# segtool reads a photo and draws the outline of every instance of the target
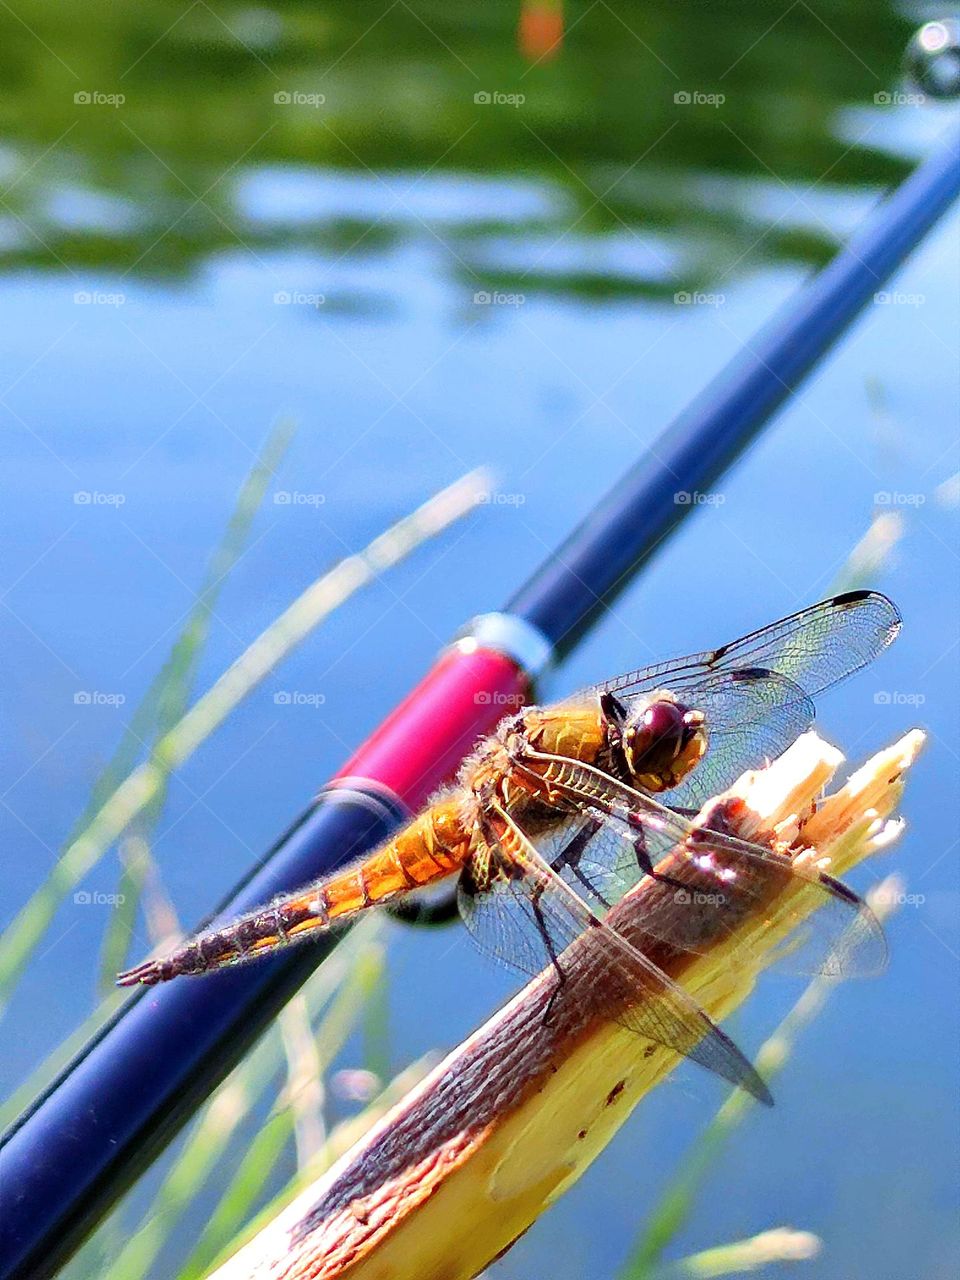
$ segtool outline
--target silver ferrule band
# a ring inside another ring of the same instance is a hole
[[[457,633],[453,646],[463,652],[469,652],[477,648],[489,649],[507,656],[519,666],[531,680],[535,680],[547,670],[553,661],[554,653],[552,644],[538,628],[518,616],[503,612],[493,612],[475,616]]]

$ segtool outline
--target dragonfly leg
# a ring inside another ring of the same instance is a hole
[[[594,817],[589,819],[564,847],[550,865],[557,872],[566,866],[576,878],[605,908],[609,909],[612,905],[593,884],[580,866],[580,860],[587,845],[600,829],[603,824],[601,817]]]
[[[669,875],[657,872],[647,847],[645,833],[641,826],[638,830],[637,835],[633,842],[633,849],[637,864],[641,872],[658,882],[677,889],[684,889],[688,887],[685,882]]]
[[[535,888],[531,896],[531,905],[536,922],[557,977],[556,985],[551,993],[546,1006],[543,1019],[545,1026],[551,1023],[554,1003],[566,981],[566,975],[560,963],[554,943],[546,924],[539,901],[540,895]]]

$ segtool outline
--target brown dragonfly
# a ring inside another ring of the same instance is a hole
[[[896,637],[901,619],[894,605],[879,593],[857,591],[833,597],[714,650],[636,670],[546,707],[530,706],[506,718],[463,765],[456,782],[398,834],[356,864],[223,927],[201,934],[166,957],[149,960],[117,977],[120,985],[153,984],[253,960],[457,873],[461,917],[480,947],[521,972],[536,974],[553,967],[557,993],[565,982],[564,951],[588,930],[610,978],[610,1016],[651,1041],[667,1045],[768,1103],[771,1096],[753,1067],[689,994],[603,919],[607,909],[645,876],[666,879],[692,911],[713,913],[709,928],[663,929],[665,942],[696,953],[699,939],[732,932],[745,913],[799,880],[817,898],[817,911],[797,905],[796,923],[807,944],[791,958],[805,971],[845,975],[878,971],[886,961],[883,934],[873,914],[854,892],[819,868],[799,865],[765,847],[691,825],[691,818],[706,800],[729,786],[744,771],[777,757],[813,721],[813,697],[871,661]],[[656,915],[643,929],[658,937]],[[669,877],[656,868],[670,854]],[[715,884],[719,892],[704,895],[703,884]]]

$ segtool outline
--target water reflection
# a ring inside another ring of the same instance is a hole
[[[679,288],[704,288],[762,258],[818,263],[828,255],[838,232],[833,199],[824,213],[813,195],[784,200],[784,184],[873,189],[900,176],[903,162],[883,150],[883,112],[874,97],[894,86],[910,27],[888,4],[853,0],[822,14],[806,5],[744,4],[705,19],[699,4],[649,0],[622,4],[526,5],[519,24],[514,3],[380,3],[186,6],[178,13],[157,2],[119,9],[85,5],[82,11],[20,0],[0,13],[0,72],[5,88],[0,174],[0,263],[169,276],[189,274],[209,255],[231,249],[260,259],[282,247],[341,258],[382,254],[401,241],[419,241],[443,254],[448,272],[474,289],[550,290],[587,296],[672,295]],[[866,109],[856,138],[840,137],[836,121],[853,107]]]

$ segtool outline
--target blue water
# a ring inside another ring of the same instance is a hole
[[[647,293],[601,298],[563,283],[589,272],[651,287],[697,253],[696,229],[576,228],[558,243],[554,219],[570,221],[571,192],[546,174],[357,171],[301,160],[245,165],[234,192],[237,217],[267,240],[220,243],[180,276],[109,264],[10,262],[0,276],[0,308],[8,318],[0,372],[6,463],[3,476],[3,892],[9,917],[44,879],[129,715],[167,655],[260,444],[278,416],[292,416],[298,432],[214,613],[197,683],[203,689],[314,576],[452,479],[483,463],[516,501],[482,508],[353,600],[297,651],[176,777],[152,846],[166,889],[186,925],[204,914],[408,688],[466,616],[498,605],[707,380],[793,292],[810,268],[786,256],[750,253],[709,285],[723,303],[680,307]],[[957,472],[957,216],[937,229],[895,280],[896,302],[874,305],[717,492],[722,501],[697,510],[543,690],[545,698],[646,661],[721,642],[827,594],[887,493],[915,496],[896,504],[904,535],[870,581],[901,605],[905,632],[882,662],[826,699],[820,729],[855,761],[918,724],[930,735],[903,802],[908,831],[890,853],[855,878],[860,889],[895,870],[919,899],[890,924],[892,967],[880,981],[846,985],[804,1035],[777,1086],[777,1109],[750,1117],[714,1171],[679,1253],[787,1224],[822,1234],[826,1251],[805,1274],[895,1280],[956,1275],[958,1031],[958,677],[957,508],[944,487]],[[502,1278],[613,1276],[648,1209],[723,1094],[691,1067],[650,1097],[582,1180],[495,1268]],[[389,927],[390,1060],[395,1069],[470,1032],[514,987],[456,931],[430,934]],[[6,1094],[90,1010],[106,908],[68,903],[60,912],[10,1007],[0,1079]],[[872,204],[878,185],[821,187],[755,174],[702,177],[705,210],[726,202],[764,224],[846,233]],[[872,120],[892,154],[918,155],[947,124],[943,110],[874,113],[837,117],[836,134]],[[771,976],[732,1023],[739,1042],[754,1050],[801,988]],[[51,205],[57,225],[125,227],[143,214],[69,190]],[[308,241],[316,222],[381,218],[393,234],[359,247]],[[486,254],[522,303],[477,305],[475,270]],[[463,272],[457,231],[497,221]],[[87,890],[115,891],[118,868],[114,854],[83,882]],[[278,689],[323,694],[322,705],[277,706]],[[275,503],[272,495],[290,490],[323,495],[315,505]],[[542,256],[533,288],[508,279]],[[314,300],[277,303],[278,292]]]

